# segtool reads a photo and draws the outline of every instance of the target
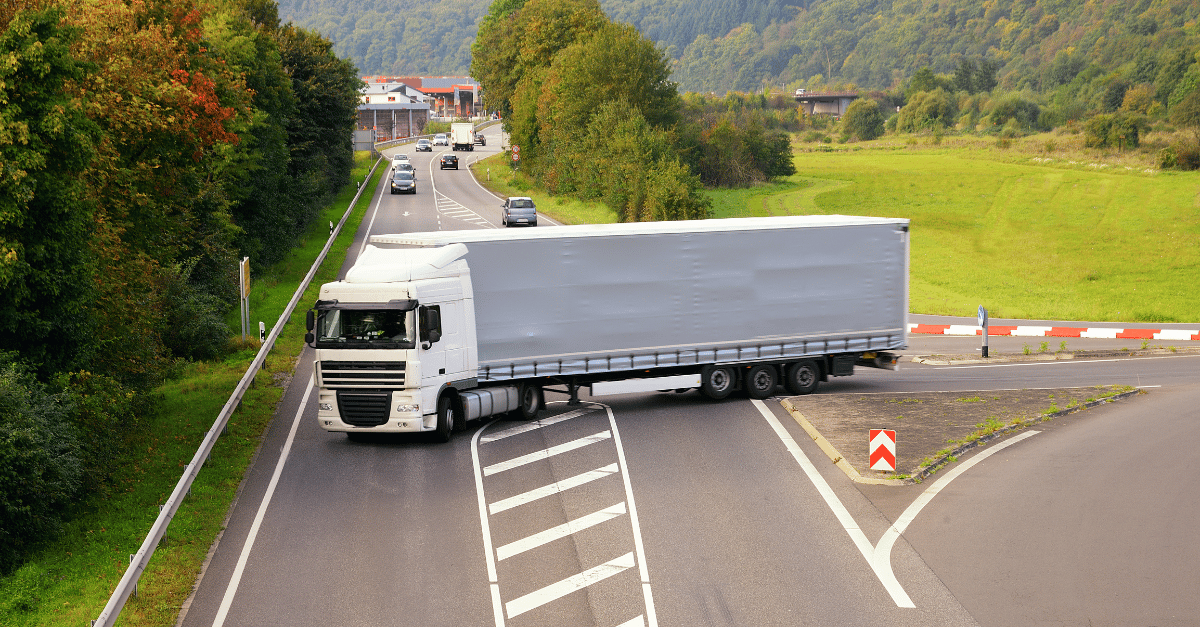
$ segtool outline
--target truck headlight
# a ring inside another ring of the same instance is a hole
[[[414,413],[419,411],[420,409],[419,405],[415,404],[401,404],[396,407],[396,411],[399,413]]]
[[[320,411],[333,411],[333,404],[328,402],[319,402],[318,407]]]

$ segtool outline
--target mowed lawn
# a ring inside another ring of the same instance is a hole
[[[754,192],[720,192],[714,198],[718,216],[749,215],[838,214],[909,218],[911,222],[911,311],[919,313],[972,316],[981,304],[995,317],[1091,321],[1200,322],[1200,173],[1144,172],[1084,163],[1001,162],[965,148],[908,150],[891,148],[827,152],[798,152],[795,157],[798,174],[785,183]]]

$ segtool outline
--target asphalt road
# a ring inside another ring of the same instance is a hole
[[[549,408],[537,423],[490,421],[457,434],[448,445],[413,436],[357,443],[317,427],[311,397],[311,354],[306,352],[183,618],[182,625],[958,625],[1193,624],[1200,609],[1193,593],[1200,579],[1189,523],[1200,515],[1200,501],[1188,478],[1199,457],[1186,444],[1200,398],[1200,357],[975,367],[903,366],[899,372],[869,370],[824,384],[819,393],[1054,387],[1111,383],[1152,386],[1143,398],[1078,414],[1010,444],[991,444],[938,474],[955,478],[930,499],[932,483],[898,488],[855,485],[833,466],[775,400],[710,402],[693,392],[586,398],[582,408],[566,407],[560,395],[548,394]],[[434,153],[409,153],[421,173],[416,196],[375,195],[364,228],[376,233],[496,226],[500,202],[473,182],[468,171],[437,171]],[[910,337],[912,355],[933,352],[972,338]],[[492,129],[488,149],[501,146]]]

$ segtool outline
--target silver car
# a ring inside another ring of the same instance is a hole
[[[443,133],[439,133],[434,136],[433,143],[434,146],[448,146],[449,142],[447,134]]]
[[[530,226],[536,226],[537,222],[537,215],[534,201],[528,197],[508,197],[502,206],[502,223],[506,228],[515,224],[524,224]]]

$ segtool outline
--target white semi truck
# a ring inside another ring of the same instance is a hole
[[[451,123],[450,142],[453,151],[464,150],[473,151],[475,143],[475,134],[474,125],[470,123]]]
[[[316,306],[307,313],[307,342],[315,348],[320,427],[349,434],[434,431],[443,440],[472,420],[503,413],[532,418],[544,406],[544,389],[565,393],[574,404],[582,387],[592,395],[694,389],[715,400],[740,390],[752,398],[767,398],[781,384],[789,394],[808,394],[830,376],[852,375],[856,364],[894,369],[896,358],[890,351],[905,348],[909,257],[908,220],[841,216],[805,216],[553,227],[525,230],[472,230],[374,236],[342,281],[322,285]]]

